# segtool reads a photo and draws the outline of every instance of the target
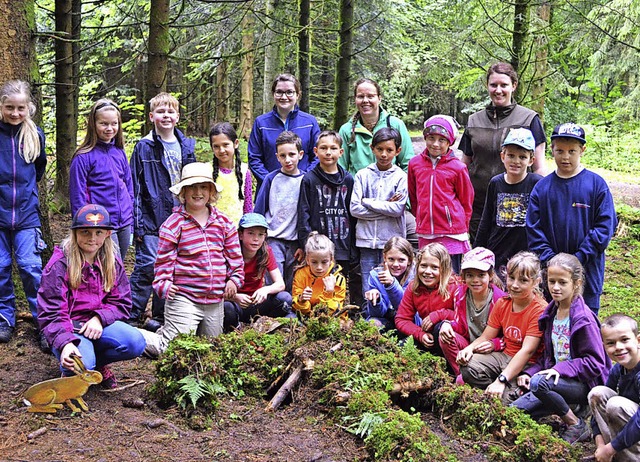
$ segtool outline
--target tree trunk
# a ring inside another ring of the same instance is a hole
[[[58,0],[55,7],[55,25],[56,29],[55,52],[55,59],[56,134],[56,177],[55,181],[53,199],[58,209],[69,211],[69,169],[72,156],[76,148],[77,140],[77,97],[76,86],[78,77],[73,73],[78,69],[74,59],[74,29],[74,0]],[[79,24],[78,28],[75,32],[79,32]]]
[[[529,0],[515,0],[514,23],[512,40],[511,63],[513,67],[518,74],[522,74],[524,70],[520,68],[524,52],[526,37],[528,33],[529,19]],[[516,100],[520,100],[520,96],[524,89],[524,85],[520,84],[516,89]]]
[[[156,95],[161,92],[166,91],[168,62],[170,42],[169,27],[169,22],[170,0],[151,0],[150,9],[147,70],[145,98],[145,104]],[[147,129],[151,129],[150,122],[147,118]]]
[[[338,47],[338,51],[339,57],[336,69],[335,78],[335,91],[333,127],[337,131],[342,124],[346,122],[348,118],[348,113],[350,76],[353,42],[353,34],[354,0],[340,0],[339,40]]]
[[[539,34],[535,37],[536,45],[536,51],[535,70],[532,89],[532,102],[529,108],[537,112],[542,122],[544,122],[544,117],[545,97],[546,89],[545,82],[548,71],[548,39],[546,33],[550,21],[551,13],[551,2],[545,1],[538,8],[537,14],[541,24]]]
[[[2,65],[0,69],[0,84],[8,80],[17,79],[24,80],[33,84],[38,83],[39,77],[35,51],[35,42],[32,35],[35,31],[35,19],[34,0],[17,1],[13,0],[0,0],[0,61]]]
[[[229,115],[229,92],[228,83],[227,60],[221,60],[216,69],[216,87],[217,91],[216,98],[216,104],[214,120],[215,122],[228,121]]]
[[[254,44],[254,20],[251,12],[247,12],[242,21],[242,45],[243,49],[242,64],[241,95],[241,101],[240,120],[238,134],[241,138],[248,139],[253,122],[253,77],[254,55],[253,42]]]
[[[309,30],[310,8],[310,0],[299,0],[299,22],[298,45],[298,78],[300,82],[302,94],[299,100],[299,106],[304,112],[309,112],[310,92],[310,37]]]
[[[275,30],[277,23],[275,16],[276,12],[277,0],[265,0],[265,30],[264,34],[265,42],[263,93],[262,113],[266,113],[273,107],[273,96],[271,92],[271,85],[274,78],[278,72],[278,61],[279,47],[275,40],[276,35]]]

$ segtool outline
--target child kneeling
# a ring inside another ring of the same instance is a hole
[[[123,264],[116,255],[118,251],[110,237],[112,228],[108,212],[100,205],[88,204],[77,210],[72,222],[70,235],[55,250],[43,273],[37,297],[38,321],[43,334],[51,346],[53,352],[60,362],[60,368],[64,375],[71,375],[74,364],[72,354],[79,356],[88,370],[96,369],[103,375],[102,388],[117,388],[117,382],[107,364],[139,357],[144,352],[145,340],[139,331],[122,321],[128,319],[131,306],[131,291]]]
[[[257,213],[247,213],[240,218],[238,231],[244,262],[245,282],[234,297],[224,302],[224,331],[228,332],[238,327],[240,322],[247,323],[256,315],[275,317],[290,317],[292,299],[291,294],[285,292],[285,284],[270,246],[266,242],[268,225],[264,216]],[[271,284],[265,285],[264,280],[267,270]]]

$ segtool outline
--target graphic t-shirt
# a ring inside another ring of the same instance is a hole
[[[167,170],[171,179],[171,184],[173,186],[180,182],[181,178],[182,162],[182,154],[180,144],[177,139],[172,142],[165,141],[159,138],[163,146],[164,150],[162,161],[164,166]]]
[[[568,316],[565,318],[560,320],[556,317],[553,321],[551,336],[555,360],[557,363],[571,359],[570,352],[570,317]]]

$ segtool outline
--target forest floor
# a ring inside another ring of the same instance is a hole
[[[175,408],[161,409],[147,394],[147,387],[155,381],[155,362],[145,358],[114,364],[113,369],[121,386],[132,385],[125,389],[107,392],[92,386],[85,397],[90,408],[89,412],[76,415],[66,408],[53,415],[27,413],[21,395],[31,384],[60,376],[55,356],[43,354],[36,345],[35,331],[31,322],[23,317],[18,323],[14,337],[9,344],[0,345],[0,461],[7,461],[226,461],[268,462],[273,461],[341,462],[370,460],[361,441],[343,430],[327,417],[321,406],[307,397],[304,384],[294,393],[292,402],[275,412],[264,412],[265,401],[258,399],[226,400],[217,411],[208,430],[196,431],[190,429]],[[426,418],[435,433],[460,461],[477,462],[489,460],[473,449],[473,445],[445,431],[436,417],[426,414]],[[613,182],[611,186],[617,203],[624,203],[636,207],[640,206],[640,186]],[[59,242],[66,233],[69,222],[67,218],[56,216],[50,221],[55,242]],[[586,455],[593,454],[593,443],[586,443],[583,450]],[[131,269],[133,260],[130,254],[126,265]],[[584,460],[594,460],[587,456]]]

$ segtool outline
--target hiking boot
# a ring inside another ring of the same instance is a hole
[[[36,333],[38,345],[41,351],[46,354],[50,354],[52,351],[50,346],[47,340],[43,334],[39,331],[36,332]]]
[[[579,419],[579,421],[577,424],[569,426],[560,435],[562,439],[563,439],[571,444],[588,440],[590,435],[590,431],[588,427],[583,419]]]
[[[151,332],[156,332],[162,327],[161,323],[151,318],[146,320],[142,326],[142,328]]]
[[[14,331],[14,328],[9,326],[1,326],[0,329],[0,343],[8,343],[10,340]]]
[[[111,369],[107,365],[102,367],[97,370],[102,374],[103,379],[100,384],[103,389],[114,389],[118,386],[116,378],[114,374]]]

